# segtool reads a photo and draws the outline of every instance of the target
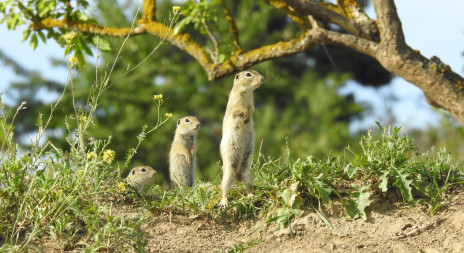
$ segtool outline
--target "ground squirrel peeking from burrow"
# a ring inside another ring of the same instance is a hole
[[[174,138],[171,147],[169,155],[169,166],[170,178],[172,186],[187,186],[191,187],[194,185],[195,173],[195,162],[196,140],[196,134],[200,126],[199,120],[193,116],[187,116],[178,120]]]
[[[264,77],[256,71],[248,70],[250,71],[243,71],[237,74],[234,79],[233,87],[230,93],[223,122],[222,139],[220,145],[220,151],[223,163],[222,195],[222,199],[220,203],[222,209],[228,206],[227,193],[232,184],[236,180],[243,181],[247,187],[248,192],[251,193],[253,182],[251,171],[251,163],[254,146],[254,132],[252,115],[254,111],[254,104],[253,91],[259,87],[264,82]]]
[[[130,172],[126,179],[129,185],[130,185],[137,189],[137,191],[142,191],[143,187],[153,182],[155,177],[157,173],[152,167],[148,166],[137,166],[139,167],[134,167]]]

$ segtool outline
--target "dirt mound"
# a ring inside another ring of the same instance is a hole
[[[332,224],[333,229],[324,224],[314,211],[307,211],[300,217],[292,222],[292,231],[288,228],[266,227],[263,221],[233,223],[220,221],[212,221],[206,218],[164,214],[160,215],[154,215],[149,222],[142,227],[147,233],[148,244],[146,250],[150,252],[234,252],[249,248],[247,252],[269,253],[274,252],[431,252],[464,252],[464,193],[460,192],[450,199],[444,206],[442,210],[430,216],[418,207],[408,209],[399,203],[382,199],[374,199],[375,203],[369,208],[367,220],[347,220],[341,213],[340,207],[334,206],[328,210],[325,214]]]

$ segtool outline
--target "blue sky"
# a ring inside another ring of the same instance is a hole
[[[464,58],[462,54],[464,50],[464,22],[457,22],[458,18],[464,16],[464,0],[444,0],[440,1],[430,0],[397,0],[396,4],[398,12],[402,22],[407,43],[413,48],[419,50],[425,56],[429,58],[434,55],[440,57],[443,62],[450,65],[452,69],[460,75],[464,75]],[[385,112],[389,109],[393,111],[397,119],[396,124],[405,128],[420,128],[436,124],[440,117],[424,100],[422,93],[419,89],[400,78],[395,78],[391,86],[378,89],[364,88],[353,82],[348,83],[346,87],[342,89],[341,93],[353,92],[357,102],[374,104],[373,112],[362,120],[351,125],[352,131],[374,125],[374,120],[387,124],[388,120],[385,116]],[[0,27],[0,49],[28,69],[37,70],[45,77],[64,82],[67,76],[67,69],[53,68],[49,62],[50,57],[64,58],[63,49],[50,39],[45,45],[40,41],[36,50],[32,51],[27,43],[20,43],[22,31],[8,31],[4,23]],[[0,92],[5,93],[9,82],[20,79],[10,68],[0,65]],[[393,104],[386,102],[385,98],[391,95],[395,96],[398,100]],[[371,17],[375,17],[372,9],[368,12]],[[46,97],[47,93],[40,96]]]

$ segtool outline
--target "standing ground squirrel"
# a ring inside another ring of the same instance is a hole
[[[129,184],[137,189],[137,191],[141,191],[145,185],[146,185],[152,182],[157,173],[152,167],[148,166],[137,166],[139,167],[134,167],[130,172],[126,179],[128,183]]]
[[[169,164],[170,178],[173,186],[193,186],[194,182],[196,141],[196,133],[200,127],[200,123],[196,117],[192,116],[188,116],[182,118],[177,121],[177,126],[169,155]]]
[[[223,133],[220,145],[220,150],[223,163],[222,195],[221,208],[227,207],[227,193],[234,180],[243,180],[246,185],[250,194],[253,183],[251,172],[251,162],[254,146],[254,137],[253,120],[252,116],[254,109],[254,104],[253,91],[259,87],[264,82],[264,77],[256,71],[242,71],[235,76],[233,87],[230,93],[223,122]]]

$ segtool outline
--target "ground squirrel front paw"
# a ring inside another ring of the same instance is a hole
[[[225,210],[227,208],[228,204],[227,198],[225,198],[223,197],[220,203],[220,208],[221,210]]]
[[[191,165],[192,160],[190,155],[186,154],[184,156],[188,164]]]

